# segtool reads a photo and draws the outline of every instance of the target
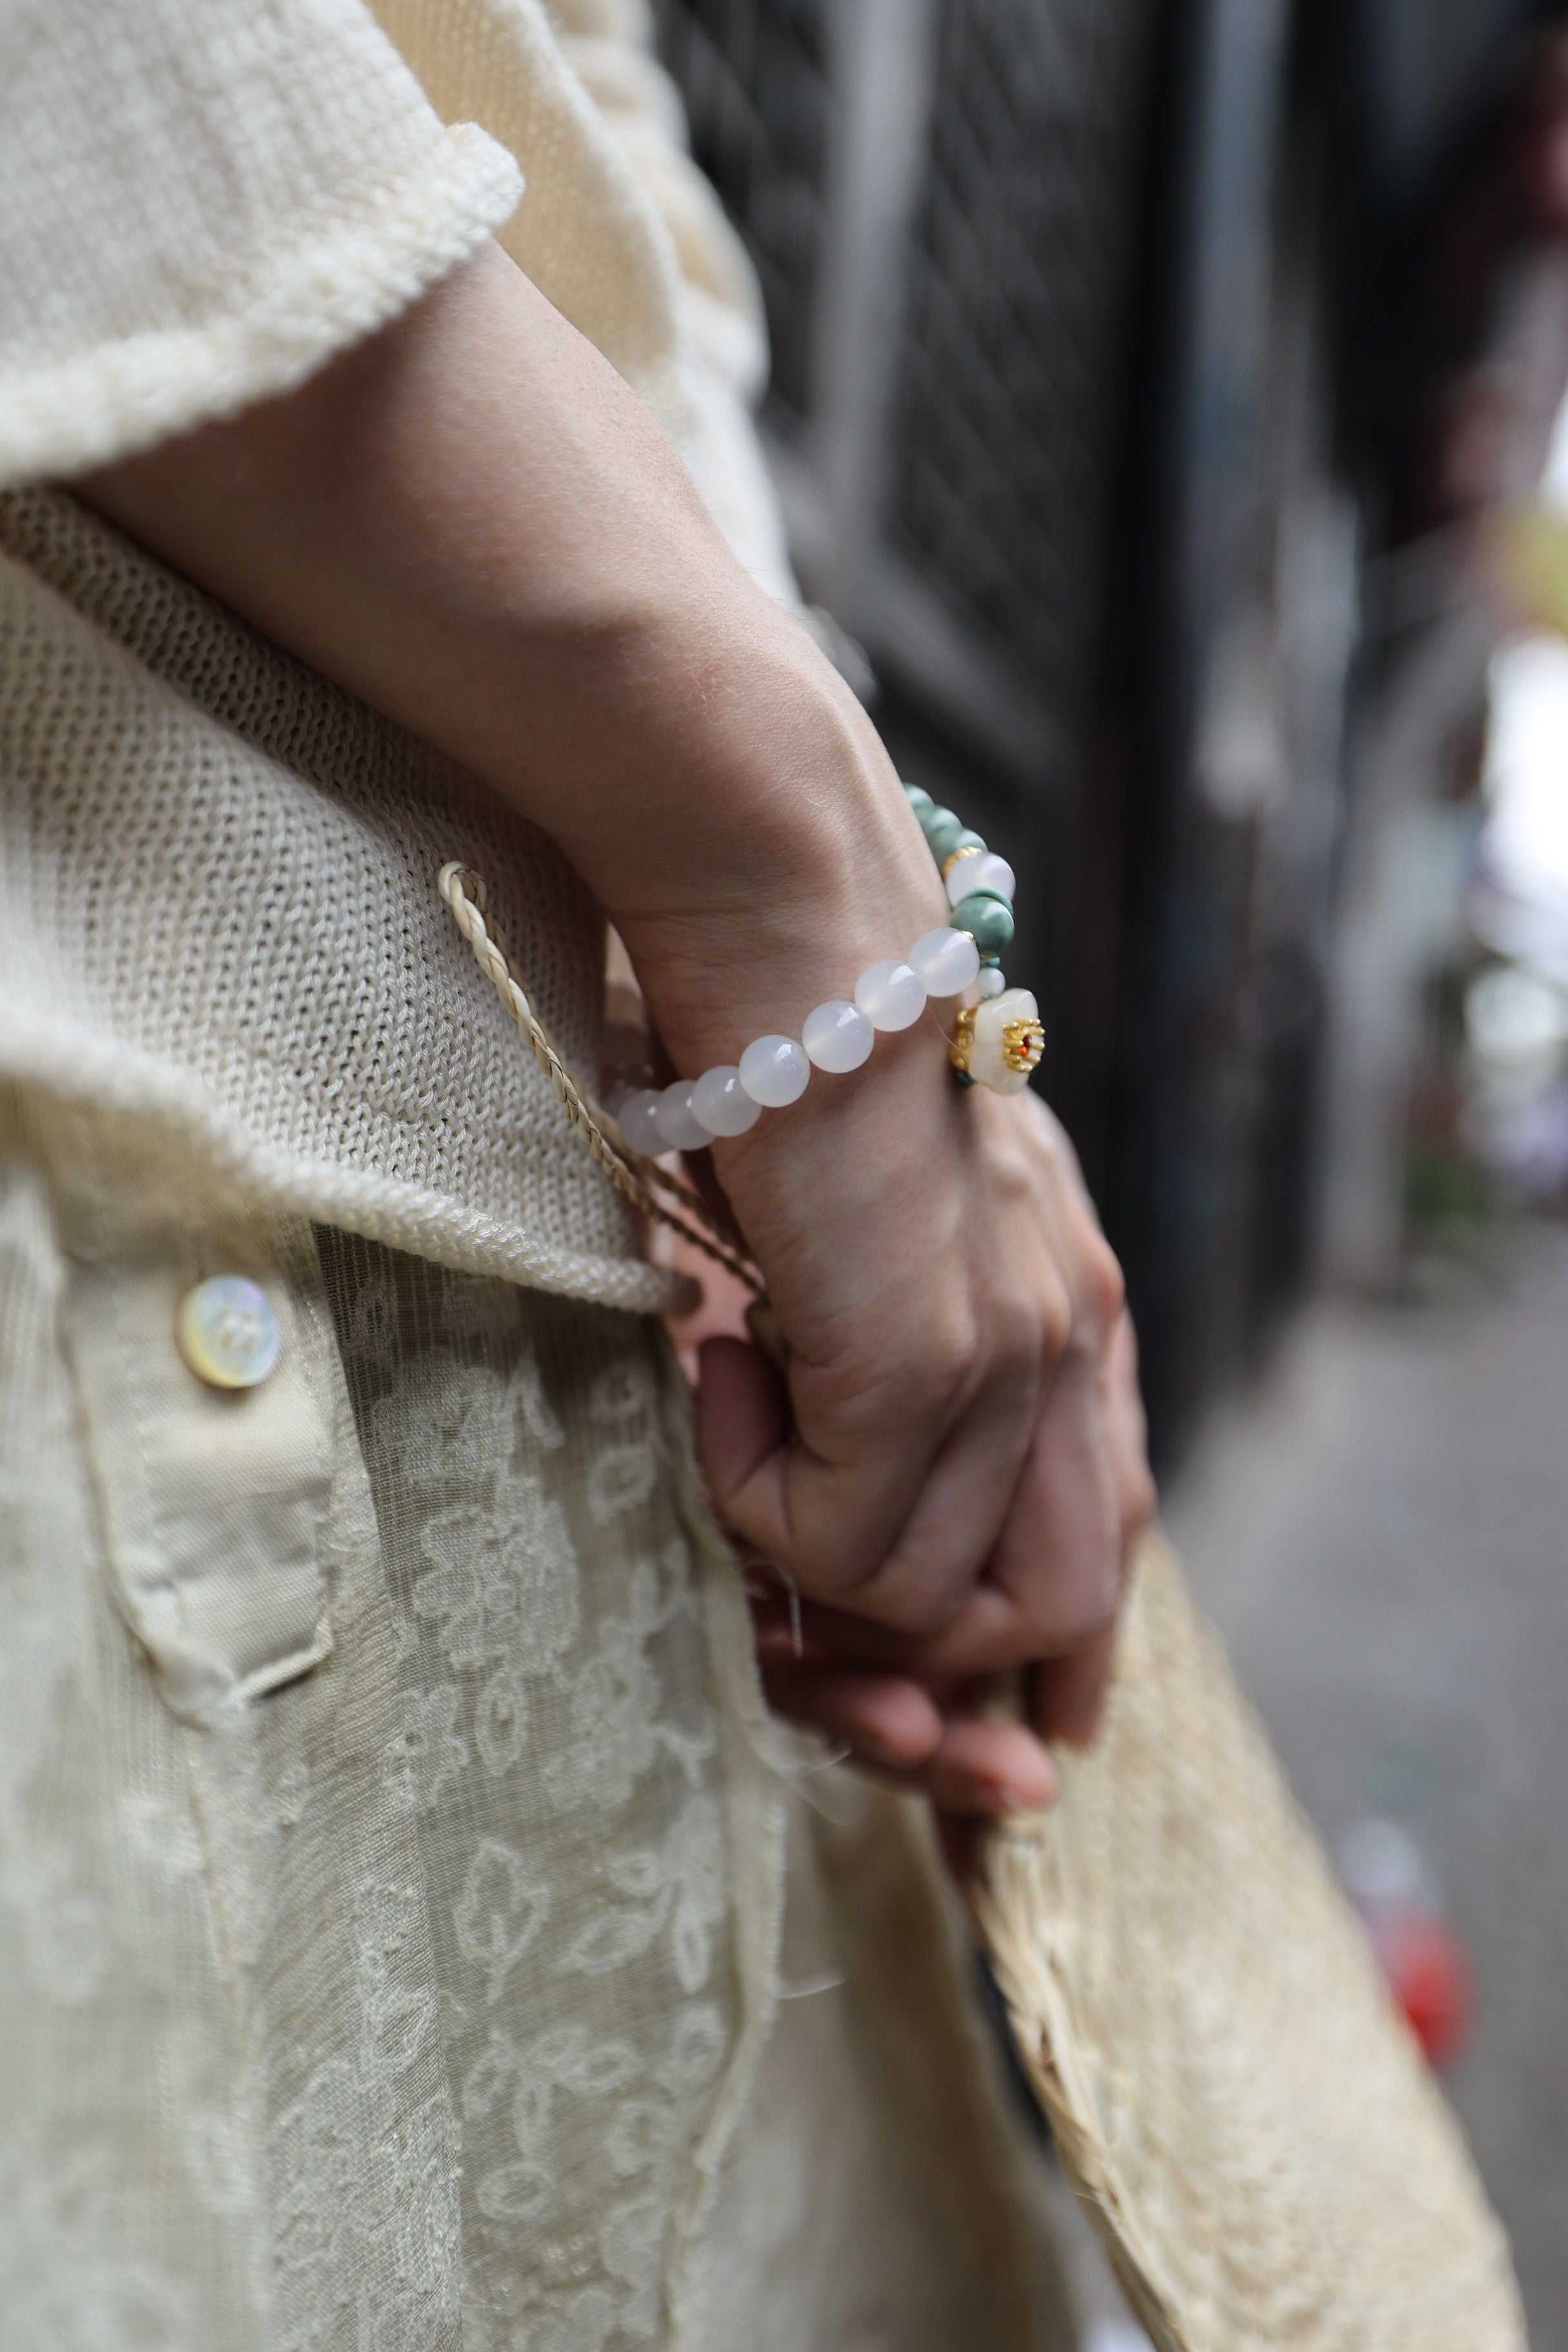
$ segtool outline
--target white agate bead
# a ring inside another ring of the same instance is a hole
[[[711,1139],[710,1132],[694,1113],[691,1100],[693,1089],[690,1082],[675,1081],[658,1095],[656,1119],[658,1130],[666,1146],[682,1150],[693,1150],[706,1146]]]
[[[1009,863],[996,854],[988,851],[959,859],[947,873],[945,887],[950,905],[955,908],[964,897],[975,892],[988,892],[1001,896],[1011,905],[1016,894],[1016,877]]]
[[[658,1114],[661,1097],[657,1089],[640,1088],[626,1093],[614,1107],[614,1115],[623,1139],[629,1149],[647,1156],[656,1156],[668,1148],[658,1124]]]
[[[715,1137],[733,1137],[748,1131],[760,1118],[760,1105],[742,1088],[739,1068],[734,1066],[717,1066],[703,1073],[692,1087],[691,1108],[698,1119]]]
[[[802,1042],[813,1065],[828,1073],[847,1073],[863,1066],[873,1049],[875,1031],[871,1017],[856,1004],[843,1000],[830,1000],[816,1007],[803,1024]]]
[[[1006,985],[1004,975],[996,966],[982,966],[973,984],[980,998],[984,999],[996,997],[1003,993]]]
[[[753,1101],[765,1108],[783,1108],[794,1103],[803,1094],[809,1080],[810,1065],[804,1048],[794,1039],[775,1033],[753,1040],[742,1053],[739,1066],[740,1084]]]
[[[965,933],[948,926],[927,933],[918,940],[909,952],[909,961],[931,995],[941,999],[957,995],[974,980],[980,968],[979,955],[973,940]]]
[[[927,992],[924,982],[910,963],[884,959],[867,967],[857,982],[854,995],[855,1004],[880,1032],[893,1032],[904,1030],[917,1021],[924,1008]]]

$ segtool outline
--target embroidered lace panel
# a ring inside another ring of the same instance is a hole
[[[439,2023],[460,2134],[465,2346],[482,2352],[625,2352],[661,2336],[671,2229],[689,2197],[685,2177],[741,2029],[712,1672],[690,1549],[679,1520],[654,1333],[642,1322],[438,1268],[331,1232],[318,1236],[376,1508],[395,1628],[401,1714],[383,1753],[383,1771],[415,1807],[440,1998]]]

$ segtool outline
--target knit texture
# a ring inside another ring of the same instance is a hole
[[[0,1070],[84,1100],[160,1114],[272,1202],[447,1264],[641,1311],[672,1305],[677,1286],[638,1260],[635,1227],[466,960],[433,888],[441,864],[459,856],[484,875],[500,932],[574,1070],[595,1083],[602,934],[589,898],[542,835],[504,816],[444,761],[275,648],[66,498],[37,488],[0,492]],[[285,387],[397,311],[495,226],[511,255],[637,390],[676,440],[742,561],[776,595],[794,592],[745,407],[766,362],[757,297],[741,250],[688,155],[674,92],[637,41],[642,13],[626,0],[569,0],[553,25],[538,0],[383,0],[384,30],[356,0],[148,0],[131,16],[99,0],[61,0],[47,12],[0,5],[0,482],[94,465]]]
[[[472,126],[446,130],[406,66],[356,0],[10,0],[0,14],[0,483],[79,471],[298,383],[327,357],[395,315],[515,209],[521,184],[515,159]]]
[[[161,1114],[267,1199],[442,1262],[625,1307],[655,1311],[675,1297],[670,1277],[639,1259],[631,1215],[562,1115],[437,895],[436,876],[447,856],[461,857],[486,877],[495,919],[570,1066],[594,1081],[597,1061],[603,934],[586,891],[550,844],[412,738],[279,651],[61,494],[31,490],[0,495],[0,633],[11,689],[0,695],[0,851],[7,913],[0,930],[0,1066],[57,1093]]]

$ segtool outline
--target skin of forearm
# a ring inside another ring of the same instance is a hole
[[[941,919],[931,867],[872,729],[805,632],[748,579],[710,523],[681,464],[636,396],[492,244],[387,330],[338,359],[295,394],[176,439],[75,486],[90,504],[284,646],[457,761],[558,842],[629,940],[670,1045],[679,1056],[729,1058],[754,1026],[796,1025],[801,966],[816,967],[819,996],[847,990],[861,961],[907,946],[906,929]],[[721,1013],[714,974],[727,968]]]

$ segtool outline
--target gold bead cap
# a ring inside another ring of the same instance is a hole
[[[1031,1074],[1043,1057],[1045,1044],[1044,1028],[1037,1020],[1019,1019],[1005,1023],[1001,1032],[1003,1058],[1009,1069]],[[971,1036],[973,1036],[973,1014],[971,1014]]]

